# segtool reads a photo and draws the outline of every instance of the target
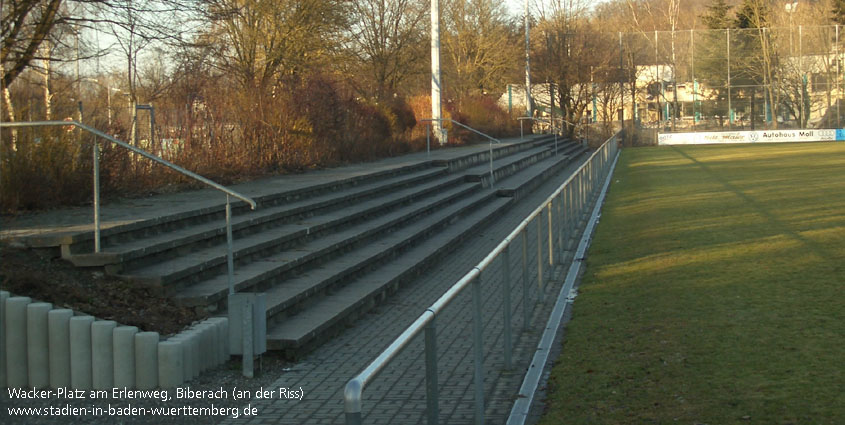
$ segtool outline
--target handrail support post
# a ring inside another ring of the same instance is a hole
[[[424,333],[425,344],[426,380],[427,418],[428,425],[437,425],[439,421],[439,392],[438,383],[437,360],[436,325],[436,317],[433,317],[426,325]]]
[[[430,137],[431,127],[432,123],[429,123],[426,127],[426,139],[427,141],[426,146],[427,158],[430,158]]]
[[[542,224],[542,209],[535,219],[537,223],[537,235],[536,239],[537,245],[537,277],[538,287],[537,300],[540,301],[543,299],[544,288],[543,265],[543,256],[542,241],[543,237]]]
[[[99,159],[98,141],[94,139],[92,144],[93,166],[93,197],[94,219],[94,253],[101,253],[101,239],[100,216],[100,182]]]
[[[230,295],[235,293],[234,286],[234,273],[233,250],[233,243],[231,221],[231,210],[230,197],[227,193],[226,198],[226,207],[225,211],[226,217],[226,226],[227,248],[227,277],[229,292]]]
[[[511,300],[511,268],[509,250],[509,245],[506,245],[502,252],[503,280],[502,285],[503,307],[503,326],[504,360],[506,370],[512,369],[512,343],[511,320],[512,311]]]
[[[494,141],[490,140],[489,145],[489,153],[490,161],[489,159],[490,171],[490,186],[492,187],[494,183],[494,177],[493,156],[493,142]]]
[[[523,326],[526,330],[530,324],[530,313],[528,309],[529,293],[529,281],[527,244],[528,242],[527,231],[527,227],[521,231],[522,249],[522,281],[523,303],[523,311],[524,317]]]
[[[474,368],[475,404],[475,425],[484,425],[484,383],[482,334],[483,326],[481,311],[481,276],[477,276],[472,282],[473,336]]]

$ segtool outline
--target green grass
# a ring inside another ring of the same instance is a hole
[[[553,370],[543,424],[845,424],[845,160],[845,143],[705,146],[626,149],[622,153],[592,246],[572,321],[568,324],[562,354]]]

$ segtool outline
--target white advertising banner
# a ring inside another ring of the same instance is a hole
[[[658,145],[714,144],[733,143],[772,143],[795,142],[811,142],[845,140],[845,129],[806,129],[802,130],[774,130],[707,132],[689,133],[658,133]]]

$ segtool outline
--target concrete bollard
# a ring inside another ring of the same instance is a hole
[[[27,339],[26,312],[27,306],[32,300],[28,297],[11,297],[6,300],[5,316],[6,334],[6,372],[7,386],[10,388],[23,388],[28,386],[27,349]]]
[[[113,339],[113,332],[117,325],[116,321],[95,321],[91,327],[92,353],[92,380],[93,388],[99,390],[109,390],[114,387],[114,362]]]
[[[160,387],[164,389],[169,389],[181,386],[184,382],[183,346],[182,342],[168,341],[158,342],[158,382]]]
[[[49,362],[48,313],[52,308],[52,304],[40,302],[38,303],[32,303],[27,306],[27,358],[28,386],[35,388],[46,388],[49,384]]]
[[[229,343],[228,330],[228,319],[224,317],[217,317],[209,319],[209,321],[217,326],[218,339],[217,337],[219,354],[218,364],[226,363],[230,358],[228,345]]]
[[[182,336],[186,339],[191,355],[191,379],[198,377],[201,371],[201,353],[200,338],[198,334],[192,330],[189,330],[182,333]]]
[[[213,345],[213,339],[210,325],[203,323],[199,323],[192,329],[197,335],[199,339],[200,351],[200,372],[203,372],[213,366],[213,351],[210,349]]]
[[[186,331],[186,335],[191,338],[196,350],[195,355],[197,374],[201,373],[205,370],[206,366],[207,353],[204,352],[205,348],[205,340],[202,331],[196,325]]]
[[[159,334],[156,332],[140,332],[135,335],[135,372],[136,388],[140,390],[146,390],[158,387],[158,364],[157,360],[158,352]]]
[[[90,316],[75,316],[70,319],[69,324],[70,337],[71,387],[75,389],[86,390],[90,390],[92,386],[92,361],[91,338],[91,326],[94,321],[94,317]]]
[[[218,329],[217,324],[206,321],[200,325],[203,331],[206,335],[205,340],[206,341],[205,350],[207,350],[207,368],[213,368],[219,364],[219,352]]]
[[[6,374],[6,329],[5,306],[6,300],[10,297],[10,293],[7,291],[0,291],[0,388],[6,387],[7,383]]]
[[[56,309],[48,312],[49,354],[49,362],[50,384],[50,388],[61,388],[70,387],[71,383],[70,338],[70,333],[69,326],[70,320],[73,316],[73,311],[69,309]]]
[[[177,334],[167,339],[167,341],[180,345],[182,353],[182,383],[187,382],[191,380],[192,368],[193,357],[191,355],[191,342],[181,334]]]
[[[114,387],[119,388],[135,388],[135,335],[138,331],[138,328],[133,326],[118,326],[113,331],[113,369]]]

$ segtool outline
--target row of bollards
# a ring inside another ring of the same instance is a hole
[[[223,363],[229,359],[228,338],[228,319],[223,317],[210,318],[164,341],[157,332],[140,332],[135,326],[121,326],[111,320],[96,320],[91,316],[75,316],[73,311],[68,309],[54,309],[50,303],[34,302],[28,297],[11,296],[7,291],[0,291],[0,387],[19,388],[63,388],[108,390],[114,388],[146,389],[178,387],[207,369]]]

